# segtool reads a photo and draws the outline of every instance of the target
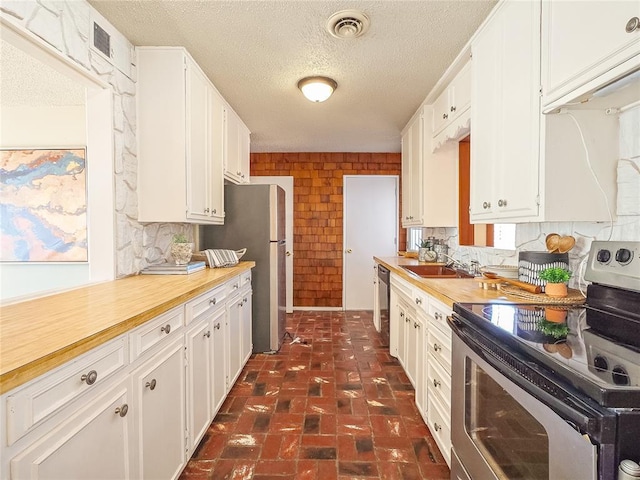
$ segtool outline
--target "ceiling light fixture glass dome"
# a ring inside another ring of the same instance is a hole
[[[328,99],[333,93],[337,87],[337,82],[330,78],[319,76],[315,76],[311,77],[302,78],[298,83],[298,87],[307,99],[313,102],[322,102]]]

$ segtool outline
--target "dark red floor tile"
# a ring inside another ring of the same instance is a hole
[[[449,477],[449,469],[414,404],[414,391],[402,368],[383,345],[373,327],[371,312],[315,312],[301,311],[288,315],[287,328],[292,338],[299,337],[303,343],[290,345],[289,338],[275,355],[258,354],[251,357],[181,476],[180,480],[346,480],[376,478],[384,480],[444,479]]]

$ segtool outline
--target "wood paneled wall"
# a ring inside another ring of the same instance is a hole
[[[251,176],[294,176],[294,307],[342,307],[343,239],[343,175],[401,175],[401,153],[252,153],[251,158]],[[399,229],[399,249],[404,251],[406,242],[406,230]]]

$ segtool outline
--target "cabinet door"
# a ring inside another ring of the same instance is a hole
[[[471,66],[469,61],[455,77],[450,87],[451,93],[451,103],[449,107],[449,113],[455,118],[469,108],[471,104]]]
[[[18,479],[133,479],[138,478],[131,463],[138,457],[135,453],[135,442],[131,437],[133,429],[133,421],[130,383],[127,378],[85,405],[59,426],[31,445],[11,460],[11,478]]]
[[[224,221],[224,176],[225,120],[225,102],[221,95],[213,88],[210,97],[210,160],[208,178],[209,178],[208,187],[210,215],[221,223]]]
[[[495,195],[493,202],[498,214],[498,218],[513,218],[538,215],[537,197],[539,190],[539,179],[538,175],[540,135],[540,98],[539,94],[540,64],[540,2],[509,1],[504,4],[499,19],[501,23],[500,60],[501,94],[498,145],[499,169],[493,173],[499,178],[494,190]]]
[[[423,319],[423,315],[417,312],[415,319],[413,332],[415,347],[415,368],[414,372],[415,400],[417,408],[424,414],[427,409],[427,403],[426,372],[427,368],[426,361],[427,357],[425,347],[426,345],[425,340],[427,324]]]
[[[212,322],[212,332],[213,348],[211,360],[212,360],[212,416],[215,416],[226,397],[229,387],[228,364],[228,350],[226,318],[226,313],[225,309],[220,309],[213,315]]]
[[[229,388],[234,384],[241,371],[242,367],[241,333],[242,319],[243,297],[237,294],[228,301],[227,314],[228,360],[228,366]]]
[[[201,320],[196,322],[187,332],[185,336],[187,359],[187,395],[188,415],[189,451],[193,452],[209,425],[213,416],[212,411],[213,402],[212,397],[213,392],[212,375],[213,334],[211,320],[205,313]]]
[[[413,119],[413,120],[402,139],[402,223],[404,227],[422,224],[422,214],[423,202],[422,191],[423,187],[422,164],[422,136],[423,116],[422,112]]]
[[[252,293],[250,289],[242,295],[242,305],[240,314],[241,316],[241,368],[245,365],[252,353]]]
[[[408,129],[402,137],[401,142],[401,182],[402,180],[401,204],[402,212],[401,210],[402,226],[404,228],[410,226],[411,192],[411,151],[411,129]]]
[[[437,134],[449,123],[449,119],[452,114],[450,111],[451,101],[451,90],[450,87],[443,91],[433,104],[433,134]]]
[[[471,215],[472,221],[511,220],[523,217],[534,217],[538,214],[540,118],[539,93],[539,3],[510,0],[503,3],[491,20],[479,34],[472,45],[473,55],[472,67],[474,72],[472,94],[474,105],[472,111],[474,132],[471,147]]]
[[[545,104],[566,94],[640,53],[640,28],[628,34],[625,28],[628,21],[636,17],[640,17],[640,1],[586,1],[543,1],[543,31],[544,53],[543,73]]]
[[[416,313],[414,309],[408,309],[405,312],[407,321],[405,323],[405,371],[415,389],[417,386],[416,380],[417,378],[417,349],[416,341],[415,337],[417,328]]]
[[[137,415],[140,440],[140,471],[136,478],[145,479],[176,479],[186,462],[185,415],[185,376],[184,345],[183,338],[178,338],[134,372],[133,377],[137,395]]]
[[[239,157],[238,161],[240,176],[240,183],[250,183],[250,131],[242,121],[240,121],[239,130],[239,136],[238,140],[239,144]]]
[[[408,324],[410,320],[406,313],[406,308],[404,304],[400,301],[398,305],[399,318],[398,329],[398,353],[397,357],[400,363],[406,371],[407,367],[406,366],[406,332],[408,328]]]
[[[240,183],[241,179],[240,162],[240,144],[238,140],[240,133],[240,120],[236,113],[228,105],[225,109],[225,117],[224,172],[225,177],[234,183]]]
[[[186,58],[186,107],[187,155],[187,216],[191,219],[208,219],[209,213],[207,193],[210,152],[209,138],[210,132],[210,113],[209,109],[210,87],[208,80],[191,60]]]
[[[492,21],[485,26],[477,35],[472,44],[473,59],[472,64],[472,107],[471,111],[473,130],[473,135],[471,145],[471,160],[470,173],[471,177],[470,192],[470,215],[472,220],[489,218],[493,215],[494,163],[497,157],[498,136],[497,138],[499,116],[497,106],[500,99],[500,86],[499,63],[496,53],[496,46],[500,40],[500,27],[498,22]]]

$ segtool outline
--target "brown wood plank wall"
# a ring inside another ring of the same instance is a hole
[[[343,239],[343,175],[401,175],[401,157],[400,153],[251,153],[250,176],[294,176],[294,307],[342,307]],[[406,242],[406,229],[399,228],[399,250],[404,250]]]

